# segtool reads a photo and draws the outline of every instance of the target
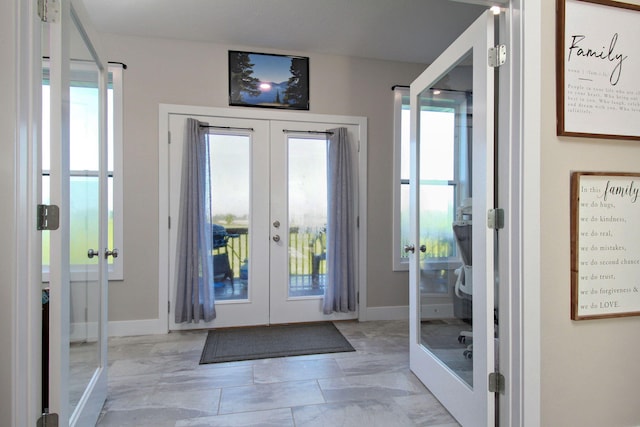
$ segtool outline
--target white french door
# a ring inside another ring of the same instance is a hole
[[[495,369],[494,328],[494,269],[495,231],[487,226],[488,212],[494,205],[494,73],[488,64],[487,56],[494,39],[494,16],[489,11],[477,20],[435,61],[411,85],[412,146],[411,151],[411,227],[414,244],[404,249],[410,254],[410,368],[460,423],[465,426],[494,426],[495,414],[494,394],[488,391],[488,375]],[[432,288],[448,288],[451,309],[441,314],[423,310],[433,296]]]
[[[322,309],[323,295],[326,279],[327,187],[327,140],[329,130],[343,125],[317,122],[311,123],[271,121],[271,219],[270,230],[271,236],[270,261],[270,323],[282,323],[350,319],[357,317],[357,313],[334,313],[325,316]],[[358,126],[347,126],[350,141],[358,141]],[[357,144],[351,143],[352,159],[357,159]],[[354,175],[357,176],[357,164],[353,163]],[[353,199],[357,205],[357,187]],[[351,238],[357,241],[357,231]]]
[[[269,121],[169,114],[169,127],[171,141],[169,148],[169,213],[170,217],[168,269],[170,310],[169,315],[169,330],[256,325],[269,323],[269,179]],[[191,117],[209,125],[207,137],[211,158],[213,220],[217,231],[214,237],[214,289],[216,300],[216,319],[211,322],[187,323],[176,323],[174,312],[176,293],[176,243],[178,235],[179,211],[185,122]]]
[[[95,424],[105,401],[107,392],[107,257],[115,253],[107,248],[107,122],[107,63],[102,57],[89,21],[81,3],[72,0],[58,2],[59,15],[43,25],[43,55],[51,58],[43,67],[43,94],[49,93],[49,108],[43,108],[43,116],[50,120],[43,124],[43,135],[50,135],[48,140],[43,139],[43,202],[59,207],[59,227],[43,233],[43,278],[49,293],[48,389],[43,400],[49,413],[58,414],[60,426],[83,426]]]
[[[169,171],[169,215],[171,219],[167,273],[169,280],[169,330],[217,327],[225,327],[356,318],[358,313],[323,315],[322,304],[326,279],[327,154],[327,129],[347,126],[352,141],[359,141],[359,125],[317,122],[303,122],[202,115],[169,114],[169,131],[171,136],[168,155]],[[207,140],[210,152],[213,222],[214,291],[216,302],[216,319],[208,323],[176,323],[174,316],[176,256],[176,244],[178,233],[180,190],[185,123],[189,116],[207,124]],[[357,143],[353,142],[354,158],[357,159]],[[357,173],[356,161],[353,166]]]

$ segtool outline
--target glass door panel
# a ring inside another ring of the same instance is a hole
[[[249,295],[249,263],[252,258],[250,252],[250,195],[251,139],[250,135],[234,134],[211,129],[207,137],[210,155],[212,206],[214,227],[213,248],[215,301],[236,300],[247,300]]]
[[[288,224],[289,236],[287,240],[289,257],[288,268],[288,297],[323,296],[326,277],[326,237],[327,215],[327,143],[325,135],[305,138],[297,137],[287,138],[288,150]]]
[[[471,165],[468,161],[472,144],[471,135],[466,128],[472,119],[467,117],[472,97],[471,68],[469,54],[454,70],[458,76],[466,76],[459,90],[427,89],[419,94],[419,181],[420,271],[421,343],[464,381],[473,386],[472,346],[471,285],[471,255],[470,240],[471,214],[470,209],[471,192],[469,178],[472,174]],[[452,309],[435,312],[427,309],[434,295],[439,293],[448,295]],[[448,74],[434,84],[434,88],[443,87],[452,76]],[[461,234],[467,237],[463,242]]]
[[[411,228],[415,243],[410,261],[410,368],[462,425],[477,426],[493,425],[495,414],[494,400],[488,389],[488,374],[494,370],[494,341],[493,304],[494,286],[493,271],[494,235],[487,225],[487,211],[493,207],[493,73],[487,62],[487,52],[494,35],[494,17],[487,11],[470,27],[429,67],[411,85],[412,140],[411,205]]]

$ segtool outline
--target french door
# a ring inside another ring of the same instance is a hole
[[[95,42],[95,36],[81,3],[72,0],[59,2],[59,14],[42,24],[43,42],[43,56],[51,58],[43,64],[43,135],[49,135],[48,140],[43,136],[42,177],[43,203],[59,206],[59,225],[43,233],[43,279],[49,299],[49,347],[44,349],[48,362],[43,374],[47,376],[48,389],[43,390],[43,410],[58,415],[60,426],[83,426],[95,424],[105,401],[107,392],[107,257],[117,253],[107,247],[107,119],[107,64]]]
[[[495,414],[494,395],[488,391],[489,375],[495,370],[494,281],[495,231],[487,226],[489,210],[494,207],[494,73],[487,60],[489,48],[493,46],[495,17],[488,12],[481,16],[435,61],[411,85],[412,150],[411,155],[411,231],[415,243],[404,248],[410,255],[410,368],[463,426],[494,426]],[[442,298],[442,294],[434,294],[433,289],[446,289],[451,308],[435,314],[423,309],[433,297]]]
[[[323,315],[322,306],[326,276],[327,176],[327,130],[344,124],[316,122],[312,123],[216,116],[189,116],[181,114],[169,114],[171,142],[169,149],[169,212],[172,224],[179,224],[180,185],[182,177],[181,159],[184,146],[184,127],[188,117],[196,118],[207,126],[207,142],[210,151],[213,240],[214,288],[217,318],[210,323],[175,324],[173,309],[176,291],[175,283],[177,226],[172,225],[169,231],[168,269],[170,310],[168,326],[171,330],[213,327],[223,327],[356,318],[357,313]],[[358,125],[347,125],[352,141],[357,141],[359,136]],[[353,150],[357,155],[357,143],[352,143]],[[357,162],[353,166],[357,171]]]

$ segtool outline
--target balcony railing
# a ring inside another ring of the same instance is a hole
[[[309,276],[309,281],[292,280],[291,283],[304,282],[305,288],[310,282],[311,286],[322,287],[323,283],[322,277],[326,274],[326,231],[324,226],[320,227],[291,227],[289,234],[289,276]],[[226,248],[219,248],[214,250],[214,254],[227,252],[229,260],[230,268],[233,272],[234,278],[240,278],[244,276],[241,268],[250,258],[249,232],[247,227],[227,227],[226,231],[229,235]]]

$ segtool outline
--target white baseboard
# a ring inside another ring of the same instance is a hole
[[[409,320],[409,306],[388,306],[386,307],[366,307],[364,315],[359,319],[362,321],[390,320]],[[452,318],[454,317],[453,308],[453,304],[449,303],[447,304],[430,304],[422,306],[422,319],[433,319]]]
[[[120,321],[109,321],[108,328],[109,337],[133,336],[142,335],[147,335],[164,334],[168,333],[168,325],[161,319],[144,319],[140,320]]]
[[[364,316],[361,316],[361,320],[366,321],[389,320],[409,320],[409,306],[387,306],[385,307],[369,307],[365,308]]]

